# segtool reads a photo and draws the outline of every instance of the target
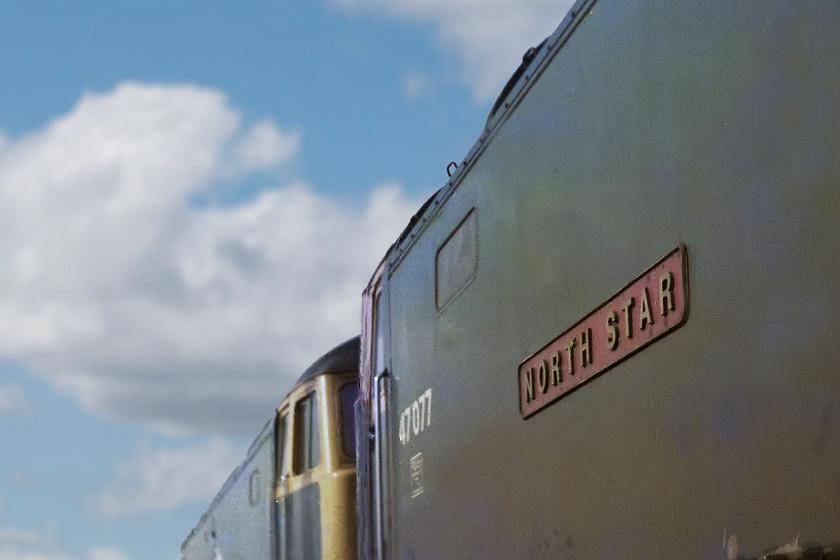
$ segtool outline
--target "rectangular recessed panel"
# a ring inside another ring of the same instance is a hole
[[[452,299],[472,278],[476,272],[478,261],[478,241],[476,212],[472,210],[447,239],[437,252],[435,267],[436,291],[436,306],[439,311],[444,308]]]

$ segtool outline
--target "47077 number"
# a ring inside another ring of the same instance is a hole
[[[430,426],[431,420],[431,412],[432,390],[429,388],[415,400],[400,414],[399,427],[399,438],[401,443],[405,445],[409,442],[412,436],[416,436]]]

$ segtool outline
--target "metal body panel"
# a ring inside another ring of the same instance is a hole
[[[355,406],[357,427],[357,450],[358,554],[359,560],[383,560],[390,558],[391,544],[391,513],[393,508],[391,451],[392,443],[390,376],[389,372],[390,352],[389,292],[387,282],[383,282],[382,273],[385,269],[384,261],[376,270],[362,298],[362,332],[359,403]]]
[[[321,559],[321,501],[318,483],[314,483],[306,486],[297,491],[282,497],[278,502],[278,526],[283,529],[280,533],[279,558],[283,560],[310,559]]]
[[[826,545],[840,543],[840,369],[837,364],[840,252],[840,3],[743,3],[598,0],[591,5],[563,47],[545,56],[538,77],[502,117],[467,168],[386,259],[390,321],[391,424],[410,428],[409,437],[392,438],[392,558],[718,558],[753,557],[793,541]],[[518,366],[682,243],[687,247],[691,312],[685,324],[526,420],[520,415]],[[472,211],[478,223],[478,264],[474,279],[439,311],[436,306],[435,259],[439,248]]]
[[[268,559],[273,557],[274,524],[272,519],[274,508],[274,422],[270,421],[251,445],[247,457],[231,475],[182,547],[182,557],[186,560],[204,560],[222,558],[229,560]]]

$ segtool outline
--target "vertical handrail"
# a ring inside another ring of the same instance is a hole
[[[388,458],[390,454],[389,444],[388,399],[390,379],[387,370],[383,370],[375,378],[374,422],[373,426],[374,438],[374,487],[373,491],[375,503],[374,521],[375,535],[375,556],[377,560],[387,560],[390,521],[389,516],[389,465]]]

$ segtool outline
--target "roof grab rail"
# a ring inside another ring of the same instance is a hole
[[[530,47],[523,55],[521,63],[509,79],[496,100],[488,116],[485,126],[486,129],[490,121],[503,104],[505,100],[521,77],[524,73],[526,69],[546,42],[545,38],[537,47]]]

